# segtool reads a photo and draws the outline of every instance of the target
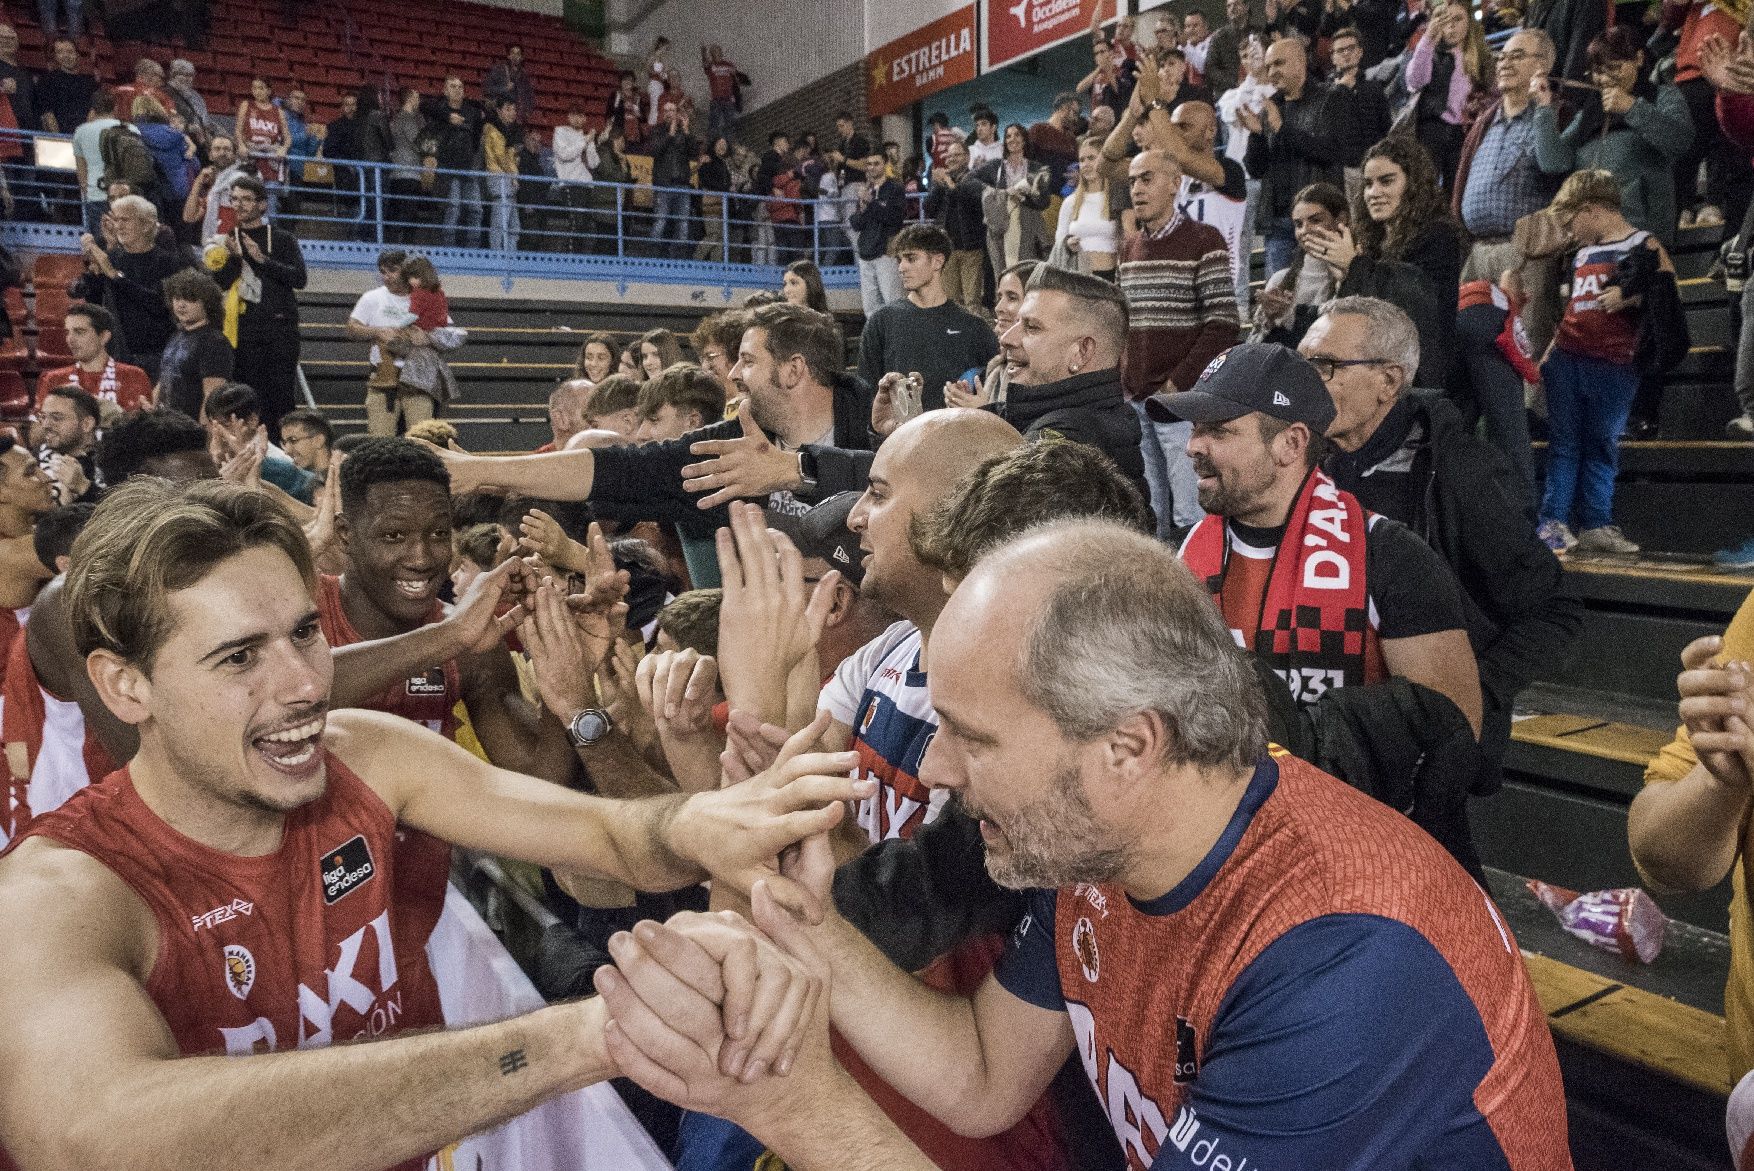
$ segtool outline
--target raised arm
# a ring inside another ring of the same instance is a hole
[[[531,455],[504,457],[476,456],[431,446],[444,461],[451,475],[453,493],[461,493],[487,487],[501,489],[509,494],[561,501],[582,501],[590,498],[595,472],[595,455],[589,448]]]
[[[131,1166],[325,1167],[337,1171],[369,1171],[415,1156],[504,1121],[559,1093],[602,1080],[615,1072],[602,1047],[603,1008],[598,1000],[559,1005],[485,1027],[315,1050],[240,1056],[179,1057],[169,1029],[140,984],[154,946],[152,916],[120,879],[89,856],[33,839],[0,864],[0,935],[26,942],[36,962],[0,965],[0,1140],[22,1171]],[[508,1074],[501,1058],[521,1051],[520,1067]]]

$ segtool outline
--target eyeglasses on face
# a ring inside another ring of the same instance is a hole
[[[1374,358],[1344,359],[1320,355],[1306,356],[1306,360],[1317,372],[1324,382],[1331,382],[1338,370],[1355,366],[1392,364],[1387,359]]]

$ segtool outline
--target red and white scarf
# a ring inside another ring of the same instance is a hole
[[[1261,602],[1253,651],[1285,678],[1294,696],[1307,703],[1329,688],[1375,682],[1386,676],[1377,637],[1370,621],[1366,574],[1366,546],[1370,514],[1352,494],[1342,491],[1321,469],[1314,469],[1305,480],[1275,554]],[[1181,553],[1184,563],[1203,582],[1220,607],[1231,551],[1227,522],[1221,516],[1207,516],[1189,535]]]

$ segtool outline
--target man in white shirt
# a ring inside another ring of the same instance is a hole
[[[103,130],[120,123],[114,115],[115,95],[109,88],[101,88],[93,94],[88,118],[73,132],[72,138],[78,183],[81,189],[84,228],[86,233],[98,238],[101,233],[101,221],[108,208],[108,198],[104,183],[104,166],[101,155],[100,142]]]
[[[565,123],[556,127],[553,136],[553,153],[557,180],[561,183],[560,200],[568,209],[568,250],[577,253],[588,252],[592,227],[588,209],[594,171],[599,165],[596,136],[585,129],[586,114],[576,103],[568,109]]]
[[[377,262],[382,284],[363,293],[351,312],[345,327],[348,338],[372,343],[369,359],[369,370],[376,372],[386,347],[397,369],[404,365],[397,353],[405,353],[409,344],[429,344],[441,351],[456,349],[466,338],[466,333],[449,325],[429,335],[408,325],[413,316],[409,304],[410,287],[400,270],[408,255],[400,250],[381,251]],[[404,386],[378,388],[368,384],[365,395],[368,434],[375,436],[396,436],[398,415],[407,427],[433,416],[434,400],[426,394]]]
[[[974,112],[974,127],[975,141],[968,144],[970,170],[977,170],[989,163],[1003,158],[1003,144],[998,134],[998,117],[992,110],[983,106]]]

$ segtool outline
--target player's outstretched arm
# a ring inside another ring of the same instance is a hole
[[[577,501],[589,499],[594,481],[594,454],[589,448],[521,456],[481,456],[425,444],[444,460],[452,480],[452,492],[458,494],[482,488],[496,488],[515,496],[528,496],[546,500]]]
[[[547,866],[609,878],[648,892],[675,889],[710,876],[747,892],[761,876],[775,875],[774,860],[789,846],[834,826],[845,814],[845,802],[870,795],[874,783],[851,779],[855,755],[803,752],[822,731],[821,720],[793,738],[774,765],[743,783],[707,792],[632,800],[606,800],[493,767],[444,739],[395,716],[352,710],[331,714],[327,743],[392,809],[400,821],[459,846]]]
[[[614,1075],[602,1040],[603,1010],[599,1000],[558,1005],[496,1024],[323,1049],[240,1056],[179,1057],[168,1027],[142,988],[156,942],[151,914],[119,878],[87,855],[34,839],[0,863],[0,939],[6,940],[9,962],[0,966],[0,1142],[22,1171],[55,1171],[115,1167],[323,1167],[331,1171],[371,1171],[432,1150],[519,1114],[550,1097]]]

